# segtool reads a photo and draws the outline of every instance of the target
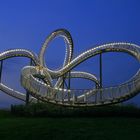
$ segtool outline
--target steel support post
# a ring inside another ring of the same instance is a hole
[[[29,93],[30,92],[26,91],[26,105],[30,104],[29,103]]]
[[[100,90],[102,89],[102,53],[100,53],[100,61],[99,59],[100,63]],[[102,99],[102,91],[100,91],[100,96],[101,101]]]
[[[26,92],[26,105],[28,105],[29,104],[30,94],[27,90]],[[34,65],[33,64],[33,62],[31,58],[30,60],[30,66]]]
[[[71,83],[70,84],[71,80],[70,78],[71,78],[70,70],[69,72],[68,75],[68,89],[70,89]]]
[[[65,75],[63,75],[62,81],[63,79],[62,83],[62,87],[64,90],[65,86]]]
[[[102,88],[102,53],[100,53],[100,88]]]
[[[0,83],[2,80],[2,76],[3,64],[3,59],[0,63]]]
[[[65,75],[63,75],[62,82],[62,89],[66,88],[65,87]],[[64,103],[64,91],[62,91],[62,103]]]
[[[70,84],[71,80],[70,78],[71,78],[70,70],[69,72],[68,75],[68,102],[70,102],[70,90],[71,82]]]
[[[96,83],[95,87],[97,91],[98,90],[100,88],[98,84]],[[97,92],[95,94],[95,104],[97,101]]]
[[[33,66],[34,64],[31,58],[30,60],[30,66]]]

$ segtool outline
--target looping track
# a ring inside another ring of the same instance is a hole
[[[133,56],[140,62],[140,48],[138,45],[127,43],[112,43],[99,46],[88,50],[84,52],[75,58],[73,58],[73,43],[72,38],[70,34],[67,30],[63,29],[59,29],[51,33],[47,38],[40,51],[39,56],[30,51],[23,49],[15,49],[6,51],[0,54],[0,61],[13,57],[26,57],[30,58],[34,62],[34,66],[27,66],[22,69],[21,74],[21,85],[34,97],[30,97],[30,101],[35,101],[38,99],[44,102],[48,102],[65,106],[94,106],[105,105],[122,102],[131,98],[136,95],[140,92],[140,70],[128,81],[118,86],[106,88],[100,88],[99,80],[97,79],[95,75],[86,72],[76,71],[71,70],[84,61],[91,57],[93,57],[99,54],[107,52],[123,52]],[[55,71],[50,69],[46,65],[46,63],[44,58],[45,52],[49,45],[50,41],[52,41],[57,37],[61,37],[65,40],[66,48],[65,58],[63,63],[63,67]],[[96,83],[96,88],[89,90],[76,90],[66,89],[62,88],[63,80],[64,76],[66,78],[83,78],[89,80]],[[0,89],[9,95],[24,101],[26,100],[26,95],[10,88],[2,83],[0,83]],[[52,84],[53,79],[58,79],[55,85]]]

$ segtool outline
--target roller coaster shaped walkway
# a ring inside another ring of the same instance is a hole
[[[97,55],[108,52],[123,52],[128,54],[134,57],[140,62],[140,48],[138,45],[127,43],[112,43],[98,46],[90,49],[73,58],[73,42],[72,38],[70,34],[67,30],[63,29],[58,29],[53,32],[48,36],[43,45],[38,56],[34,53],[28,50],[22,49],[13,49],[5,51],[0,53],[1,69],[2,72],[2,64],[3,60],[8,59],[14,57],[26,57],[32,60],[33,65],[23,67],[21,71],[21,84],[31,96],[28,97],[29,102],[35,102],[38,100],[51,103],[58,105],[67,106],[77,107],[82,106],[80,107],[87,106],[99,106],[103,105],[114,104],[125,101],[137,95],[140,91],[140,70],[138,70],[136,74],[128,81],[119,85],[112,87],[102,88],[100,80],[93,74],[81,71],[73,71],[74,68],[81,63],[86,60]],[[66,48],[65,58],[63,64],[61,68],[56,70],[52,70],[47,67],[45,60],[45,52],[48,47],[50,42],[56,38],[61,36],[64,40]],[[69,82],[70,82],[71,78],[81,78],[89,80],[95,83],[96,86],[93,89],[85,90],[70,89],[70,84],[65,88],[64,84],[64,80],[68,78]],[[0,90],[11,96],[24,101],[27,101],[27,95],[13,89],[9,87],[0,81]],[[53,81],[54,79],[57,80],[54,86]]]

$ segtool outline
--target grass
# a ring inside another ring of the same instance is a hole
[[[98,140],[123,140],[128,139],[126,140],[138,139],[140,136],[140,119],[132,118],[117,118],[113,117],[115,118],[6,118],[0,119],[0,139],[5,140],[12,140],[10,139],[19,140],[40,140],[38,139],[44,140],[48,139],[49,140],[74,140],[72,139],[81,140],[93,139]]]
[[[32,107],[34,111],[34,105],[30,105],[32,106],[25,109],[27,114],[26,115],[21,114],[19,115],[11,114],[10,111],[1,110],[0,113],[0,139],[3,140],[12,140],[10,139],[19,140],[40,140],[38,139],[45,140],[89,140],[87,139],[92,140],[92,139],[97,140],[132,140],[139,139],[140,135],[140,117],[135,115],[139,114],[139,109],[131,106],[121,106],[123,107],[118,106],[112,107],[104,108],[98,108],[93,109],[92,107],[93,112],[89,113],[90,110],[91,112],[91,108],[87,111],[81,112],[81,110],[76,111],[72,112],[78,114],[74,116],[68,115],[67,117],[63,114],[61,117],[59,113],[59,115],[54,117],[42,117],[38,116],[38,115],[34,117],[32,113],[27,113],[27,111],[32,112]],[[114,110],[120,114],[116,117],[115,115],[103,116],[106,114],[110,112],[114,113]],[[121,114],[121,112],[127,112],[134,114],[134,116],[128,116],[128,117]],[[99,112],[101,112],[104,111],[104,112],[105,113],[101,114]],[[37,113],[36,107],[35,112]],[[92,116],[87,116],[90,114]],[[100,110],[98,113],[97,110]],[[124,111],[120,111],[120,109],[122,110]],[[24,108],[23,105],[22,108]]]

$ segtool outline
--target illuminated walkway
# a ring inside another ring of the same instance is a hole
[[[88,50],[84,52],[77,57],[73,58],[73,42],[70,34],[67,30],[63,29],[59,29],[51,33],[47,38],[40,51],[39,56],[30,51],[23,49],[19,49],[9,50],[4,52],[0,54],[1,66],[1,72],[2,70],[2,62],[6,59],[13,57],[27,57],[32,60],[33,64],[32,66],[27,66],[22,69],[21,74],[21,85],[34,97],[30,97],[28,100],[34,102],[38,99],[44,102],[48,102],[65,106],[92,106],[105,105],[109,104],[118,103],[129,99],[136,95],[140,92],[140,70],[128,81],[117,86],[106,88],[102,88],[101,80],[97,79],[96,76],[90,73],[79,71],[73,71],[74,68],[81,63],[86,60],[97,55],[101,55],[102,53],[111,52],[123,52],[133,56],[140,62],[140,47],[134,44],[126,43],[112,43],[99,46]],[[65,58],[63,63],[63,67],[55,71],[48,68],[46,64],[44,56],[47,48],[50,42],[57,37],[63,37],[66,45],[66,49]],[[83,78],[91,81],[95,83],[96,87],[92,89],[88,90],[72,90],[70,87],[70,82],[71,78]],[[12,89],[5,85],[1,81],[0,86],[1,90],[9,95],[24,101],[27,101],[27,98],[26,94],[21,93]],[[68,83],[67,88],[64,88],[65,79],[68,79]],[[54,86],[52,81],[58,79]]]

